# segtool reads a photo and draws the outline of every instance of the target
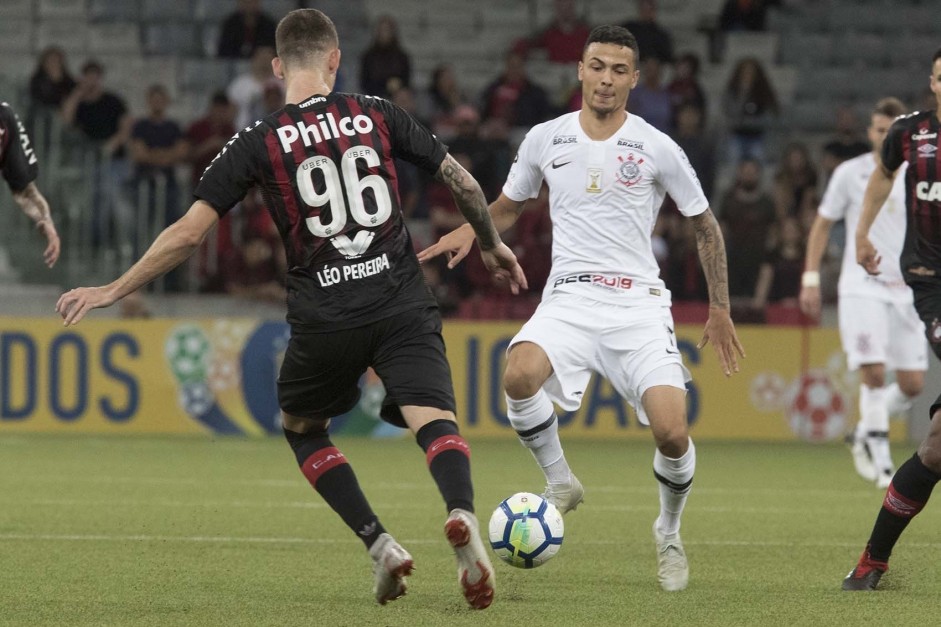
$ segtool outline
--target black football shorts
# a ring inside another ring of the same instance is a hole
[[[357,328],[326,333],[292,333],[278,379],[278,396],[281,409],[289,415],[317,419],[326,419],[346,413],[355,407],[360,397],[359,380],[370,365],[383,382],[387,392],[380,415],[386,421],[401,428],[406,426],[399,407],[405,405],[431,407],[454,412],[456,408],[450,369],[441,332],[442,324],[437,307],[410,310]]]

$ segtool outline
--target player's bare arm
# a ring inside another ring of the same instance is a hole
[[[799,302],[802,312],[814,318],[819,317],[821,310],[820,281],[820,265],[829,237],[830,232],[834,222],[822,216],[817,215],[809,233],[805,258],[805,266],[801,281],[801,288],[799,296]]]
[[[881,258],[868,237],[870,229],[878,214],[891,192],[894,179],[894,173],[888,170],[883,164],[873,171],[866,188],[863,205],[856,232],[856,247],[857,261],[871,276],[880,274],[878,268]]]
[[[451,191],[457,205],[462,214],[475,233],[482,251],[491,250],[502,242],[487,210],[487,204],[483,192],[475,178],[466,171],[449,153],[442,163],[436,175],[436,179],[446,184]]]
[[[440,238],[438,242],[418,253],[419,262],[424,262],[442,254],[446,254],[448,258],[448,267],[453,269],[464,259],[471,249],[474,239],[474,230],[469,224],[465,224]],[[498,232],[502,233],[511,227],[516,221],[524,208],[524,203],[511,200],[502,193],[488,208],[491,219]]]
[[[518,294],[520,289],[527,289],[528,285],[524,274],[514,254],[502,241],[489,212],[484,195],[478,183],[449,153],[440,166],[436,178],[448,185],[462,214],[480,245],[482,259],[496,282],[500,284],[508,284],[513,294]],[[449,267],[453,268],[468,252],[473,242],[472,233],[462,232],[460,227],[448,235],[455,235],[454,240],[433,254],[423,251],[419,256],[420,262],[443,252],[449,252],[455,245],[462,254],[456,258],[452,252]]]
[[[108,285],[97,287],[84,287],[71,290],[60,296],[55,309],[64,318],[64,326],[76,325],[90,309],[106,307],[171,270],[187,259],[199,246],[207,234],[218,221],[218,213],[207,203],[201,200],[195,202],[182,218],[162,231],[142,258],[120,277]]]
[[[49,268],[53,267],[59,257],[61,244],[51,214],[49,204],[35,183],[30,183],[26,188],[19,192],[13,194],[14,200],[26,215],[35,223],[37,228],[46,239],[47,244],[43,254],[44,261]]]
[[[730,315],[730,304],[728,282],[727,260],[724,241],[719,225],[710,208],[704,212],[691,218],[695,232],[699,257],[707,282],[710,301],[709,316],[698,348],[702,348],[711,341],[718,357],[723,371],[728,376],[739,371],[736,353],[745,358],[744,350],[738,339]]]

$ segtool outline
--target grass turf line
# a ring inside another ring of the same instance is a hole
[[[559,555],[542,568],[523,572],[498,562],[498,592],[493,607],[481,613],[467,609],[457,587],[454,563],[442,531],[445,513],[419,448],[411,441],[337,440],[387,528],[408,548],[417,561],[408,596],[382,608],[372,601],[370,561],[359,543],[299,474],[287,445],[280,440],[126,437],[0,436],[0,625],[504,625],[522,622],[544,625],[722,625],[917,624],[941,612],[938,525],[941,507],[931,504],[911,525],[897,548],[880,594],[852,594],[839,591],[840,580],[853,565],[867,537],[882,494],[856,477],[844,446],[697,442],[699,466],[682,529],[692,567],[689,590],[670,594],[657,589],[651,523],[657,512],[657,487],[652,475],[652,443],[566,442],[567,456],[586,487],[586,503],[566,518],[566,538]],[[528,452],[513,441],[472,441],[472,460],[479,514],[484,524],[498,501],[516,491],[541,491],[541,476]],[[899,462],[912,450],[898,446],[894,455]]]

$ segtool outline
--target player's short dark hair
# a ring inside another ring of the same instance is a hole
[[[302,62],[338,46],[338,38],[336,29],[330,18],[320,11],[315,9],[300,9],[289,12],[279,23],[276,30],[276,54],[286,63]]]
[[[882,115],[894,119],[906,113],[907,110],[905,105],[898,99],[894,97],[886,97],[877,102],[872,112],[873,115]]]
[[[640,62],[640,53],[637,41],[633,34],[627,29],[623,27],[615,25],[603,25],[595,27],[591,30],[587,40],[583,49],[583,54],[590,44],[595,43],[613,44],[629,48],[633,51],[635,66]]]
[[[939,59],[941,59],[941,48],[939,48],[934,54],[932,58],[932,64]]]

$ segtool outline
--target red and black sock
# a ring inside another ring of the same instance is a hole
[[[929,498],[934,487],[941,477],[925,466],[916,453],[898,469],[886,493],[882,507],[879,513],[869,541],[869,554],[871,559],[881,562],[887,562],[897,541],[913,517],[922,510]]]
[[[314,488],[365,544],[368,549],[385,530],[372,510],[358,483],[355,473],[343,454],[331,443],[326,430],[310,432],[303,434],[284,429],[285,435],[294,452],[302,472]]]
[[[451,420],[439,419],[425,425],[416,433],[416,440],[425,452],[429,468],[449,511],[458,508],[473,512],[473,489],[470,470],[470,450],[468,444],[459,434],[457,424]]]

